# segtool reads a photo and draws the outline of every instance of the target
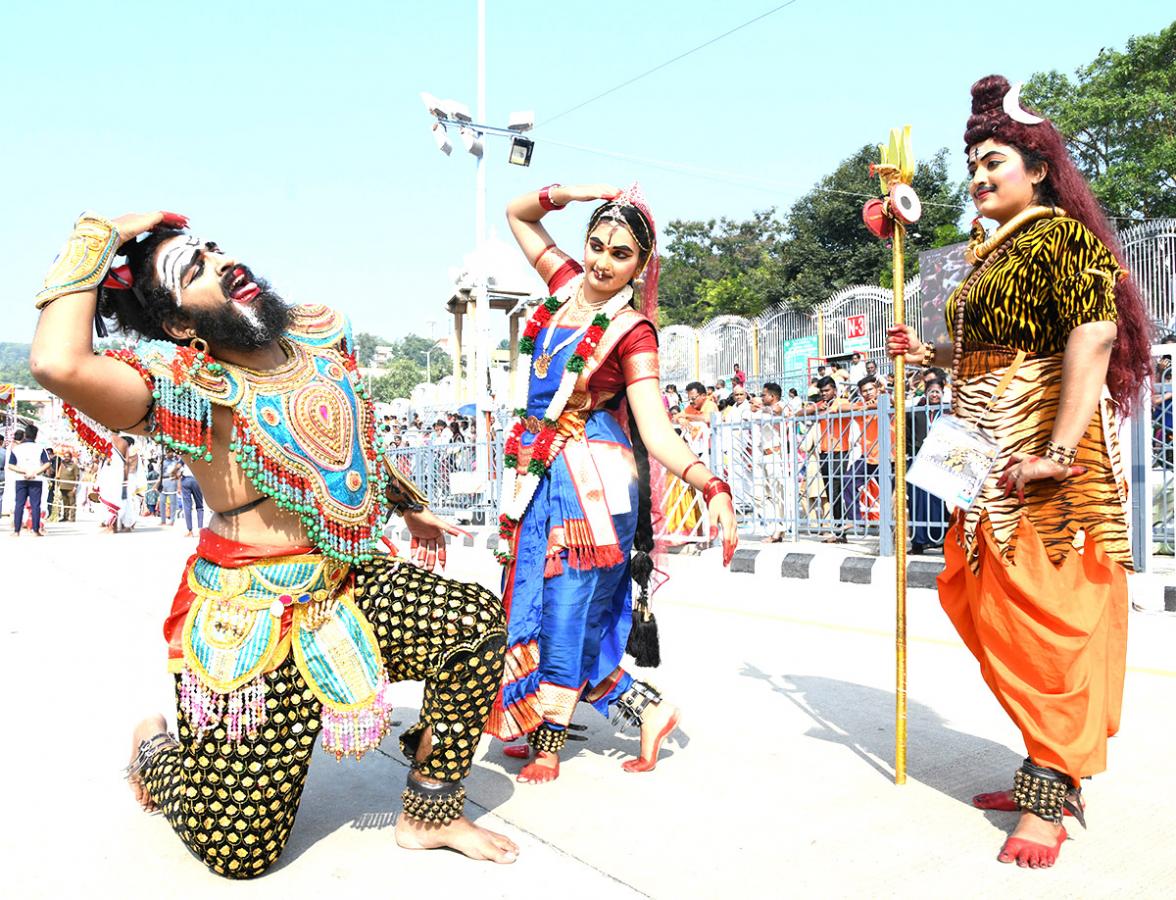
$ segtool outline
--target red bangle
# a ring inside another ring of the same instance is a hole
[[[694,466],[703,464],[700,459],[696,459],[689,464],[688,464],[679,477],[684,482],[686,482],[686,478],[688,473]]]
[[[703,488],[703,495],[704,501],[708,504],[717,494],[724,493],[731,497],[731,489],[729,485],[719,477],[716,476],[711,478]]]
[[[564,208],[566,204],[560,205],[551,200],[549,192],[552,188],[562,186],[558,183],[553,183],[540,189],[539,194],[539,201],[540,205],[544,210],[549,211],[559,210]]]

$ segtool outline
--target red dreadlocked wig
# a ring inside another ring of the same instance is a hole
[[[1048,118],[1039,124],[1027,125],[1011,119],[1002,106],[1011,84],[1002,76],[991,74],[972,85],[972,114],[968,119],[964,139],[966,150],[989,139],[1014,147],[1022,156],[1027,169],[1033,170],[1045,163],[1047,174],[1038,187],[1038,203],[1064,208],[1067,215],[1085,226],[1114,253],[1122,267],[1122,252],[1116,236],[1089,187],[1069,156],[1062,136]],[[1151,324],[1134,280],[1127,276],[1115,285],[1115,296],[1118,313],[1118,333],[1107,372],[1107,386],[1126,416],[1138,410],[1142,390],[1150,375]]]

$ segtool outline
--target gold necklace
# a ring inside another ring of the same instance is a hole
[[[1047,217],[1062,217],[1066,215],[1065,211],[1058,207],[1030,206],[1023,210],[1007,222],[996,229],[992,235],[975,244],[970,244],[965,252],[965,259],[971,265],[975,265],[981,261],[1009,236],[1030,222]]]

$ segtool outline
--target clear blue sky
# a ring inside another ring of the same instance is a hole
[[[5,4],[3,14],[0,264],[5,275],[0,340],[27,341],[35,322],[30,300],[76,214],[87,207],[109,215],[161,207],[187,213],[197,234],[217,240],[292,298],[328,302],[350,313],[356,328],[394,338],[409,332],[445,334],[449,271],[472,248],[474,164],[459,146],[448,159],[434,148],[419,91],[475,103],[476,0],[409,2],[124,2],[116,5],[44,1]],[[1071,72],[1105,46],[1122,48],[1129,35],[1155,32],[1173,20],[1169,3],[1141,0],[968,4],[802,0],[641,81],[544,126],[544,120],[776,6],[780,0],[568,3],[488,0],[488,121],[502,125],[512,109],[535,109],[537,147],[531,168],[507,166],[505,141],[488,139],[488,223],[506,239],[503,209],[510,196],[552,182],[641,180],[660,224],[675,218],[744,217],[765,206],[786,207],[862,144],[881,141],[893,125],[912,124],[916,156],[959,145],[973,80],[996,71],[1016,81],[1045,68]],[[575,255],[588,209],[571,209],[548,217],[559,242]],[[623,159],[545,143],[544,138],[632,157]],[[897,88],[887,88],[887,71],[901,63]]]

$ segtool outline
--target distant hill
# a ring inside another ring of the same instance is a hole
[[[30,348],[31,344],[23,343],[12,343],[0,342],[0,383],[13,383],[19,386],[28,387],[36,387],[28,366]]]

